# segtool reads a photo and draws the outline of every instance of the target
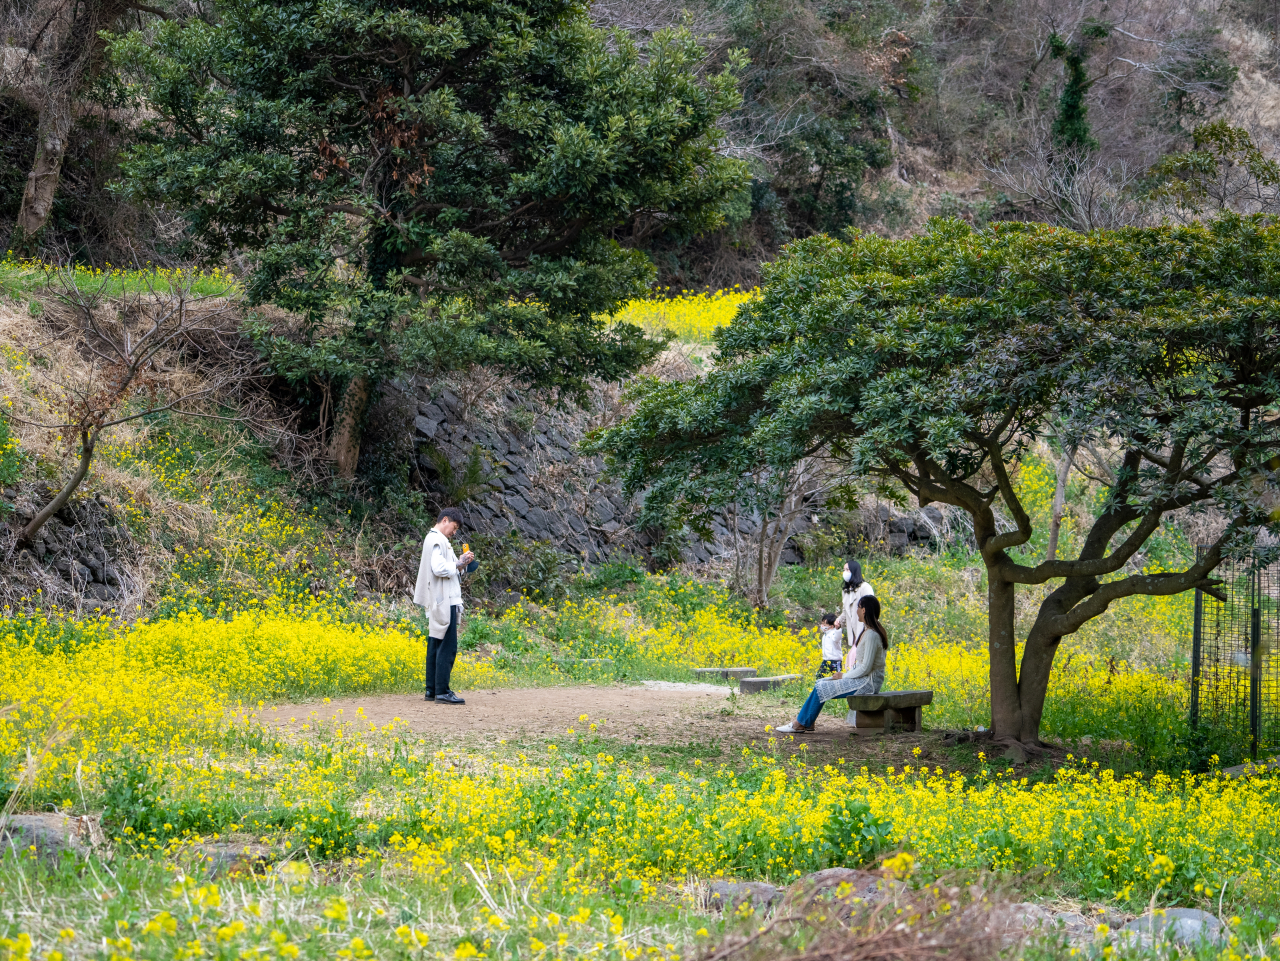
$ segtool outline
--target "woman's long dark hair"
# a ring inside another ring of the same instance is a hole
[[[864,624],[866,628],[875,631],[879,636],[883,648],[886,652],[889,646],[887,632],[880,621],[881,605],[877,598],[873,595],[868,595],[861,598],[858,603],[858,607],[864,612]]]
[[[862,570],[859,561],[848,557],[847,562],[851,575],[850,580],[844,584],[843,591],[848,592],[856,591],[860,587],[863,582]]]

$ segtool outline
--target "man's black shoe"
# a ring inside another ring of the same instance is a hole
[[[428,691],[425,694],[424,700],[429,701],[433,701],[435,697],[433,692]]]
[[[465,700],[461,698],[455,693],[451,691],[441,695],[437,695],[435,699],[437,702],[458,705],[465,704]]]

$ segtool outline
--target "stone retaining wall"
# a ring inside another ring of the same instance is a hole
[[[413,434],[418,468],[429,487],[441,480],[431,450],[446,458],[454,471],[460,471],[477,446],[492,486],[465,504],[470,528],[483,533],[501,535],[515,529],[524,538],[548,541],[561,550],[595,563],[620,555],[646,555],[655,543],[650,533],[637,529],[637,504],[625,500],[618,485],[605,479],[602,458],[580,456],[575,449],[588,430],[614,421],[625,413],[616,388],[596,388],[585,410],[573,407],[558,410],[538,403],[513,388],[499,390],[479,402],[465,400],[466,384],[445,386],[418,384],[404,394],[414,411]],[[946,519],[935,506],[907,513],[880,503],[862,512],[868,540],[885,553],[902,554],[912,547],[929,546],[948,531]],[[713,540],[688,544],[685,559],[701,563],[733,552],[734,535],[728,518],[718,517],[712,523]],[[752,517],[739,518],[740,537],[749,539],[758,532],[758,522]],[[798,563],[803,558],[793,544],[783,552],[782,563]],[[811,524],[807,516],[797,528],[801,535]]]
[[[442,482],[432,450],[445,457],[456,473],[461,471],[477,447],[489,487],[465,504],[469,528],[498,536],[514,530],[527,539],[550,541],[559,548],[594,563],[619,555],[643,554],[653,543],[652,537],[636,528],[637,509],[623,497],[618,485],[604,480],[602,458],[580,456],[575,448],[586,432],[617,405],[616,394],[604,389],[596,390],[590,412],[575,408],[533,408],[515,389],[507,389],[481,403],[467,403],[449,386],[418,385],[411,394],[416,414],[413,420],[414,442],[418,468],[429,487]]]
[[[128,572],[129,556],[136,545],[127,527],[101,495],[75,497],[37,532],[32,544],[19,550],[15,546],[17,534],[56,492],[45,488],[5,492],[6,515],[0,523],[0,576],[4,581],[6,599],[13,591],[30,597],[40,590],[46,603],[55,603],[73,609],[118,609],[137,600],[135,587]]]

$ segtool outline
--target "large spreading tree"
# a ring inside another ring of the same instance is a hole
[[[702,51],[685,31],[662,32],[642,49],[626,37],[593,29],[581,0],[285,0],[229,0],[219,5],[217,23],[170,23],[116,40],[113,50],[150,115],[145,140],[126,158],[123,188],[133,196],[188,213],[191,251],[215,260],[231,255],[248,259],[247,291],[254,302],[272,302],[308,317],[307,329],[288,338],[260,331],[274,369],[298,382],[320,382],[343,393],[330,450],[342,474],[355,472],[361,418],[378,381],[408,371],[441,371],[481,363],[530,384],[578,395],[589,377],[620,380],[652,357],[660,346],[632,325],[608,325],[599,318],[648,288],[653,270],[646,258],[618,241],[671,230],[692,234],[719,225],[724,204],[746,188],[745,167],[720,155],[717,120],[738,101],[733,75],[699,73]]]
[[[703,521],[748,474],[787,469],[824,450],[852,473],[902,485],[923,504],[941,502],[966,510],[988,575],[991,729],[1015,756],[1036,745],[1054,658],[1061,641],[1123,598],[1217,587],[1212,573],[1225,557],[1253,551],[1260,530],[1280,530],[1280,511],[1274,511],[1280,441],[1280,227],[1262,218],[1228,217],[1208,225],[1078,233],[1042,225],[996,224],[981,232],[955,221],[934,221],[923,236],[899,241],[855,235],[846,243],[822,235],[793,244],[767,270],[763,294],[717,335],[717,365],[708,375],[688,383],[642,383],[634,416],[595,438],[655,522]],[[1101,450],[1109,461],[1105,502],[1071,556],[1039,557],[1029,548],[1034,524],[1016,492],[1019,460],[1050,428],[1060,441]],[[1212,509],[1220,514],[1219,534],[1198,559],[1179,571],[1147,572],[1136,562],[1144,544],[1174,512]],[[1050,585],[1026,636],[1015,632],[1015,594],[1027,585]],[[1274,560],[1275,549],[1259,549],[1260,563]]]

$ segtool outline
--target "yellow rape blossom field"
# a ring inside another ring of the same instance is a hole
[[[452,681],[459,691],[496,690],[519,716],[523,691],[692,680],[691,668],[744,666],[803,679],[778,694],[725,698],[725,727],[712,718],[677,744],[661,743],[626,716],[583,717],[555,736],[498,737],[470,731],[464,710],[429,731],[404,721],[323,720],[325,700],[376,696],[420,707],[425,641],[421,612],[394,598],[362,592],[349,560],[356,520],[281,494],[282,477],[243,454],[236,474],[208,438],[161,425],[104,443],[102,470],[116,479],[121,520],[138,538],[155,537],[171,560],[145,608],[97,618],[44,608],[4,609],[0,624],[0,826],[36,816],[81,818],[93,851],[52,857],[39,846],[8,845],[0,857],[0,959],[521,958],[704,959],[727,934],[758,931],[761,917],[712,909],[707,886],[725,880],[787,884],[828,867],[880,868],[902,888],[955,879],[1114,920],[1172,906],[1204,908],[1225,921],[1228,937],[1190,952],[1207,959],[1275,955],[1280,903],[1280,778],[1231,776],[1188,728],[1186,641],[1190,633],[1190,598],[1142,598],[1119,604],[1062,645],[1044,716],[1045,757],[1017,769],[988,754],[980,730],[989,724],[984,581],[978,560],[961,550],[865,560],[892,637],[885,687],[932,689],[924,734],[861,742],[841,736],[813,746],[770,729],[794,711],[820,661],[816,614],[838,608],[839,563],[783,569],[774,608],[754,611],[722,581],[619,564],[578,574],[558,596],[527,595],[503,606],[471,604]],[[725,291],[628,305],[618,317],[705,343],[754,292]],[[1026,957],[1149,957],[1153,948],[1107,940],[1104,920],[1089,945],[1044,944]],[[1031,455],[1016,480],[1033,516],[1049,511],[1055,481],[1048,465]],[[34,266],[5,261],[0,281],[19,288]],[[227,278],[157,275],[152,282],[219,283]],[[1145,561],[1151,572],[1176,559],[1177,543]],[[1060,545],[1069,551],[1078,533],[1068,518]]]
[[[230,296],[239,292],[239,286],[234,276],[222,268],[215,267],[208,270],[151,266],[141,268],[97,267],[76,263],[65,268],[54,267],[42,261],[18,258],[9,251],[0,261],[0,292],[15,295],[60,283],[59,276],[83,290],[107,296],[163,291],[184,290],[203,296]]]
[[[741,306],[757,296],[757,290],[730,289],[696,294],[686,291],[677,297],[631,301],[612,317],[614,321],[632,323],[651,333],[667,332],[680,340],[696,343],[711,343],[715,329],[729,324]]]
[[[258,719],[263,706],[369,692],[412,692],[420,682],[423,642],[410,623],[367,609],[357,617],[333,604],[267,605],[218,617],[189,612],[132,624],[14,616],[5,622],[0,757],[24,807],[106,808],[119,838],[114,871],[148,893],[137,919],[90,911],[81,925],[27,924],[7,949],[12,957],[99,956],[102,925],[111,927],[106,957],[191,957],[270,948],[272,956],[467,957],[668,957],[698,950],[690,879],[759,879],[779,883],[832,865],[864,863],[905,848],[920,871],[1052,872],[1061,893],[1118,905],[1270,901],[1280,847],[1280,781],[1201,774],[1122,775],[1074,757],[1036,779],[985,761],[969,772],[909,763],[898,769],[842,762],[811,764],[765,730],[734,757],[664,769],[614,755],[610,733],[626,719],[582,719],[576,732],[522,749],[444,750],[400,725],[310,725],[290,737]],[[603,654],[637,675],[686,676],[689,666],[745,664],[810,674],[818,656],[815,636],[764,623],[715,586],[647,576],[628,593],[512,607],[491,628],[566,646],[579,656]],[[942,634],[944,608],[914,607],[905,593],[920,561],[870,567],[900,632],[889,658],[891,687],[929,684],[937,692],[929,723],[963,729],[983,719],[985,657],[979,647]],[[1082,646],[1052,692],[1045,733],[1069,740],[1107,715],[1123,737],[1125,712],[1171,723],[1182,708],[1175,678],[1111,665]],[[222,883],[198,869],[198,845],[217,835],[275,844],[286,861],[266,875]],[[571,681],[556,659],[525,662],[471,654],[455,674],[459,690]],[[432,905],[429,922],[403,920],[393,892],[411,891]],[[33,883],[49,897],[69,882],[70,865],[39,869]],[[26,863],[20,857],[0,869],[7,890]]]

